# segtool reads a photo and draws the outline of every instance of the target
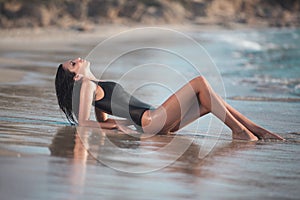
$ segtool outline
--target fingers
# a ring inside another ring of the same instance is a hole
[[[138,132],[126,126],[118,124],[117,127],[118,130],[126,134],[138,134]]]

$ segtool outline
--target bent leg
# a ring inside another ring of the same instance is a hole
[[[222,101],[225,106],[233,116],[249,130],[257,137],[260,139],[275,139],[284,140],[284,138],[265,129],[259,126],[242,114],[230,105],[223,99],[218,95],[217,95],[220,100],[221,101]],[[196,120],[200,117],[205,115],[209,113],[209,110],[204,107],[199,103],[197,104],[193,104],[189,110],[184,116],[182,120],[174,126],[175,127],[170,130],[170,132],[174,132],[184,127],[190,123]],[[200,113],[198,112],[197,107],[198,105],[200,108]]]
[[[151,111],[146,111],[145,114],[149,120],[145,123],[143,123],[143,115],[142,122],[143,128],[145,132],[156,133],[167,133],[181,122],[184,117],[189,111],[193,104],[198,106],[194,106],[194,108],[197,118],[199,117],[199,101],[197,96],[194,90],[189,83],[188,83],[179,90],[174,94],[169,97],[164,103],[155,110]]]
[[[236,119],[233,116],[227,109],[222,102],[216,95],[212,90],[206,80],[202,77],[197,77],[184,86],[174,94],[172,95],[158,108],[156,110],[147,112],[148,120],[149,121],[143,122],[143,128],[145,132],[155,133],[164,132],[168,132],[178,124],[183,118],[193,104],[200,102],[203,107],[207,109],[207,112],[211,112],[228,126],[230,127],[233,132],[233,139],[253,140],[257,140],[257,137],[252,134],[249,130]]]

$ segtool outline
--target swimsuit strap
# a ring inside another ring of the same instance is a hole
[[[98,85],[98,82],[100,81],[90,80],[89,78],[89,80],[97,85]]]

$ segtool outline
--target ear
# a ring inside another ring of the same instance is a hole
[[[82,79],[84,76],[81,74],[76,74],[73,79],[75,80],[73,81],[78,81]]]

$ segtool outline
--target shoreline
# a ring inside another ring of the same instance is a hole
[[[251,30],[255,29],[259,30],[270,29],[276,29],[280,30],[285,29],[296,29],[299,27],[277,27],[258,25],[252,25],[233,23],[230,27],[226,27],[221,25],[217,25],[211,24],[212,25],[190,23],[182,24],[150,24],[142,25],[139,23],[135,23],[130,25],[118,24],[114,23],[110,24],[101,24],[92,26],[86,30],[79,30],[72,28],[62,28],[55,26],[30,28],[22,27],[3,29],[0,30],[0,37],[3,39],[17,39],[21,38],[27,40],[45,40],[49,39],[64,40],[70,36],[92,36],[96,34],[101,37],[110,36],[123,31],[131,29],[147,27],[167,28],[185,32],[188,31],[215,31],[220,30],[224,31],[235,30]]]

